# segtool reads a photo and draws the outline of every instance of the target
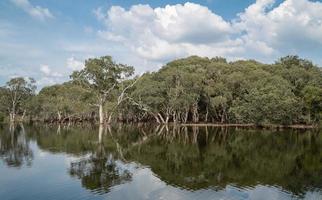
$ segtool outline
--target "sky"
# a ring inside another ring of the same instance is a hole
[[[255,59],[265,63],[272,63],[282,56],[295,55],[312,60],[317,66],[322,66],[322,0],[226,0],[174,1],[162,0],[147,1],[125,0],[119,1],[110,0],[0,0],[0,85],[5,84],[10,78],[19,76],[36,78],[38,88],[67,81],[72,71],[82,69],[87,58],[111,55],[116,62],[134,66],[137,74],[145,72],[158,70],[163,65],[174,59],[195,55],[206,57],[222,56],[231,61],[241,59]]]

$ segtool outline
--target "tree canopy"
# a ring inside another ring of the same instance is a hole
[[[111,117],[114,112],[113,121],[151,122],[164,123],[174,122],[179,123],[237,123],[268,124],[317,124],[322,122],[322,70],[310,61],[296,56],[288,56],[278,59],[274,64],[265,64],[252,60],[241,60],[229,62],[224,58],[217,57],[211,58],[193,56],[169,62],[158,71],[145,73],[139,77],[131,78],[134,72],[133,67],[122,64],[115,63],[109,55],[86,60],[84,69],[74,72],[71,76],[72,80],[68,82],[43,88],[38,94],[28,98],[28,102],[23,104],[28,113],[33,119],[64,122],[70,121],[99,120],[101,124],[104,118]],[[0,88],[1,98],[9,97],[8,93],[10,85]],[[6,113],[2,104],[1,113]]]

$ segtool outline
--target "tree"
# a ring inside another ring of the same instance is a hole
[[[106,102],[109,98],[112,98],[112,93],[114,89],[118,88],[119,85],[124,78],[130,77],[134,72],[134,68],[130,66],[116,63],[113,61],[111,56],[104,56],[99,58],[92,58],[85,61],[85,68],[79,71],[75,71],[71,76],[74,81],[90,91],[95,95],[96,99],[96,104],[99,108],[99,120],[100,124],[104,123],[104,111],[103,109]]]
[[[83,118],[84,115],[88,115],[92,112],[92,108],[87,105],[95,100],[90,96],[89,92],[80,86],[69,82],[63,84],[59,84],[51,86],[44,87],[39,93],[36,99],[33,103],[33,109],[38,111],[37,107],[39,103],[41,105],[40,112],[38,112],[38,116],[41,115],[46,119],[50,119],[50,121],[64,122],[66,120],[70,121],[73,115],[77,115],[77,118]]]
[[[3,104],[5,104],[7,108],[7,110],[9,114],[10,122],[12,122],[16,121],[16,116],[18,112],[22,113],[22,120],[25,115],[26,109],[25,111],[25,106],[26,102],[35,94],[36,85],[35,87],[35,80],[31,78],[26,79],[22,77],[16,77],[18,78],[13,78],[9,81],[6,84],[2,90],[3,96],[2,95]]]
[[[318,122],[322,117],[322,88],[310,85],[309,85],[304,88],[302,93],[305,105],[305,113],[308,119],[307,119],[310,124],[312,119],[314,122]]]
[[[72,81],[43,88],[38,95],[33,95],[32,87],[27,86],[24,79],[13,80],[4,87],[0,88],[0,122],[4,115],[10,114],[11,121],[18,114],[28,113],[30,118],[38,119],[53,123],[93,121],[97,118],[99,112],[100,123],[111,121],[113,115],[117,113],[117,121],[148,122],[153,120],[159,123],[197,123],[202,122],[225,123],[280,124],[317,124],[321,122],[322,116],[322,70],[310,61],[294,56],[289,56],[282,58],[273,64],[265,64],[252,60],[243,60],[228,62],[223,58],[203,58],[196,56],[175,60],[168,63],[159,70],[152,73],[148,72],[138,77],[130,78],[134,71],[133,67],[116,63],[108,56],[86,60],[84,70],[77,71],[72,74]],[[12,104],[14,91],[22,95],[16,103]]]

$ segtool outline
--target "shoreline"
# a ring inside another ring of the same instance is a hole
[[[114,122],[110,123],[104,123],[103,125],[124,124],[147,124],[159,126],[179,126],[200,127],[225,127],[246,128],[253,128],[262,129],[260,128],[266,129],[264,128],[271,129],[269,128],[276,129],[282,129],[286,128],[295,129],[318,129],[322,128],[321,126],[317,125],[310,125],[296,124],[290,125],[270,124],[266,124],[258,125],[251,123],[247,124],[229,123],[223,123],[225,124],[217,123],[175,123],[171,122],[167,123],[145,122],[132,122],[128,123],[124,122]],[[36,124],[45,124],[70,125],[91,124],[100,125],[99,123],[95,122],[75,122],[67,123],[69,122],[59,123],[56,122],[50,123],[36,120],[31,123],[26,121],[16,121],[15,123],[31,124],[35,123]],[[0,122],[0,124],[10,124],[10,122]]]
[[[305,125],[299,124],[287,125],[269,124],[260,125],[252,124],[233,124],[235,123],[230,124],[226,124],[210,123],[187,123],[185,124],[175,124],[177,125],[182,126],[186,126],[205,127],[234,127],[238,128],[239,127],[244,128],[242,127],[248,128],[246,127],[253,128],[272,128],[281,129],[285,128],[302,129],[310,129],[319,128],[319,126],[317,125]],[[171,125],[174,125],[172,122]]]

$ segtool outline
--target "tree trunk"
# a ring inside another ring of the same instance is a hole
[[[110,124],[112,120],[112,114],[113,113],[109,114],[107,123]]]
[[[15,122],[15,112],[13,110],[10,114],[10,122],[13,122],[11,123]]]
[[[165,121],[165,124],[168,124],[169,118],[169,114],[167,113]]]
[[[184,123],[187,123],[189,113],[189,109],[186,109],[184,120]]]
[[[104,124],[104,114],[103,107],[103,103],[100,103],[99,106],[99,122],[100,124]]]
[[[194,123],[198,123],[199,121],[198,105],[197,103],[194,103],[193,106],[192,110],[193,114],[193,121]]]
[[[173,113],[173,122],[176,123],[177,123],[176,112],[175,110]]]
[[[58,122],[61,122],[62,116],[61,117],[61,112],[59,111],[57,112],[58,118]]]
[[[24,121],[24,118],[26,114],[26,110],[25,109],[21,118],[21,121]]]
[[[158,124],[159,123],[160,124],[161,123],[158,116],[154,114],[153,115],[154,117]]]
[[[205,120],[206,124],[208,121],[208,117],[209,111],[208,106],[206,106],[206,111]]]
[[[103,125],[101,123],[99,126],[99,132],[98,137],[99,139],[98,143],[101,144],[102,142],[103,129]]]
[[[159,118],[161,119],[162,123],[166,123],[164,119],[160,113],[158,113]]]

